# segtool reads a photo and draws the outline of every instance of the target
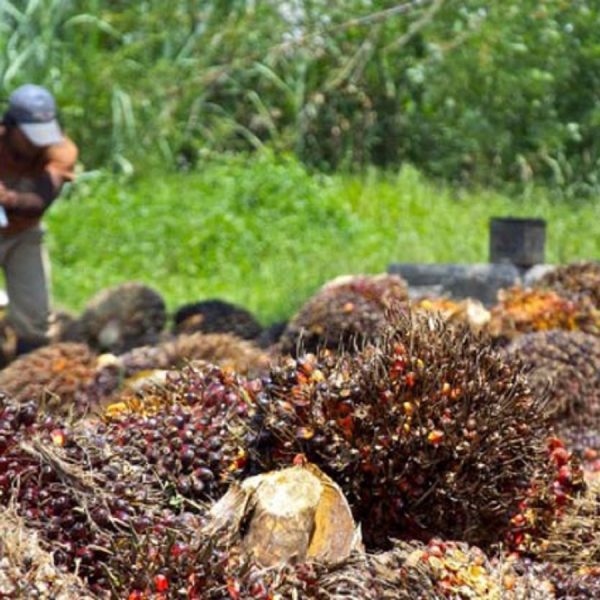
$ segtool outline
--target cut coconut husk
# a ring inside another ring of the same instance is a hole
[[[238,538],[242,550],[252,556],[257,563],[265,567],[270,567],[288,562],[322,561],[330,564],[343,561],[355,550],[360,547],[360,531],[356,528],[349,506],[339,487],[314,465],[306,464],[249,478],[240,485],[233,485],[229,492],[212,508],[211,536],[217,531],[230,531],[225,535]]]
[[[166,307],[162,296],[155,290],[139,282],[127,282],[100,292],[87,303],[80,319],[81,328],[88,344],[98,350],[121,353],[138,346],[157,343],[166,321]]]
[[[593,306],[589,300],[583,297],[573,298],[560,295],[552,290],[536,289],[526,289],[514,287],[509,289],[501,290],[498,294],[498,302],[491,310],[491,317],[488,328],[490,335],[501,340],[510,340],[520,334],[557,329],[572,331],[578,330],[598,336],[600,332],[600,311]]]
[[[219,299],[212,299],[184,305],[175,312],[173,319],[174,323],[173,332],[178,335],[182,334],[203,333],[207,334],[222,333],[227,333],[243,339],[255,339],[262,333],[262,327],[256,318],[247,310],[241,307]]]
[[[397,275],[379,274],[381,275],[361,275],[340,277],[324,285],[300,310],[295,317],[290,320],[279,342],[279,351],[283,354],[290,354],[294,356],[308,352],[314,352],[324,347],[336,350],[344,349],[351,351],[364,342],[376,338],[382,331],[387,323],[386,312],[393,303],[408,301],[408,289],[404,280]]]
[[[78,413],[84,412],[86,408],[79,400],[79,396],[96,375],[96,355],[87,345],[65,342],[40,348],[17,359],[0,372],[0,390],[18,402],[35,401],[46,411],[66,414],[70,412]]]
[[[42,547],[37,533],[27,528],[22,520],[13,509],[1,508],[0,513],[0,598],[34,598],[42,600],[91,600],[95,597],[78,576],[60,570],[55,564],[52,554]]]

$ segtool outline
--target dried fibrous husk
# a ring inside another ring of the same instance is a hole
[[[17,359],[0,372],[0,390],[19,402],[33,400],[37,402],[47,411],[65,413],[82,409],[78,400],[80,392],[92,381],[96,372],[96,355],[87,345],[83,344],[65,342],[40,348]]]
[[[457,301],[446,298],[425,297],[413,303],[413,310],[419,311],[420,310],[440,313],[447,321],[465,323],[476,333],[484,331],[488,325],[491,317],[490,313],[483,305],[480,301],[470,298],[461,301]]]
[[[234,484],[228,492],[211,510],[210,536],[219,531],[230,537],[261,566],[270,567],[290,562],[302,562],[313,560],[333,564],[347,559],[352,551],[360,548],[360,531],[356,528],[349,506],[340,489],[333,481],[313,465],[305,464],[251,477],[239,485]]]
[[[243,339],[255,339],[262,333],[262,326],[250,311],[234,304],[222,300],[214,299],[184,305],[177,310],[173,317],[174,324],[173,328],[174,334],[190,334],[198,332],[207,334],[222,333],[227,333]]]
[[[548,415],[559,431],[577,426],[592,427],[600,427],[600,338],[585,333],[554,330],[554,331],[525,334],[513,340],[503,352],[507,359],[522,362],[526,369],[528,382],[536,393],[548,395]]]
[[[13,509],[0,508],[0,598],[25,598],[45,600],[93,600],[94,596],[86,587],[83,581],[75,575],[66,573],[55,566],[52,554],[42,547],[37,533],[27,528],[22,520]]]
[[[491,310],[491,317],[488,327],[489,332],[493,337],[503,340],[509,340],[524,333],[557,329],[572,331],[578,330],[595,335],[600,335],[600,310],[594,307],[589,300],[583,297],[574,298],[560,295],[552,290],[536,289],[526,289],[516,287],[502,290],[498,293],[498,302]]]
[[[280,353],[295,355],[306,352],[313,352],[322,347],[351,350],[358,344],[376,338],[383,330],[387,322],[386,311],[395,303],[408,301],[408,289],[404,280],[398,275],[379,274],[381,275],[361,275],[340,277],[326,284],[310,299],[290,321],[280,339],[279,347]]]
[[[571,296],[588,298],[598,310],[600,307],[600,261],[581,261],[560,266],[546,274],[535,283],[535,287],[553,290],[562,295],[567,297]]]
[[[80,318],[80,324],[87,343],[95,349],[117,353],[122,353],[134,347],[157,343],[166,321],[166,307],[162,296],[155,290],[139,282],[127,282],[100,292],[88,302]]]
[[[544,400],[532,394],[520,370],[501,360],[495,351],[465,327],[447,324],[438,317],[418,314],[409,317],[400,313],[391,319],[386,335],[356,355],[346,355],[331,367],[309,361],[291,361],[271,370],[270,376],[263,380],[268,401],[260,404],[254,455],[270,469],[287,464],[295,453],[303,453],[342,486],[370,548],[383,548],[389,536],[428,539],[435,534],[483,545],[499,541],[510,527],[510,518],[526,495],[530,481],[535,478],[543,489],[555,474],[548,466],[548,453],[545,445]]]

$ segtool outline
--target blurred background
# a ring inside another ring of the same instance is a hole
[[[56,302],[76,309],[96,290],[127,279],[143,280],[161,290],[171,306],[188,299],[217,296],[246,305],[266,321],[286,317],[326,280],[342,273],[383,272],[391,261],[486,262],[489,217],[500,215],[544,217],[548,222],[547,262],[600,258],[600,4],[591,0],[417,0],[401,2],[386,0],[138,0],[4,0],[0,5],[0,93],[3,100],[22,82],[47,85],[57,97],[65,129],[81,148],[80,180],[48,215]]]

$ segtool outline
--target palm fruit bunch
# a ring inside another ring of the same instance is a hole
[[[544,588],[550,585],[547,595],[541,598],[572,600],[594,600],[600,596],[600,572],[597,567],[588,568],[584,567],[579,569],[567,564],[560,564],[552,562],[543,562],[535,561],[529,558],[521,558],[511,554],[507,559],[506,564],[520,577],[526,577],[543,582]],[[524,600],[530,597],[525,595]]]
[[[282,335],[279,344],[280,353],[294,355],[305,352],[313,352],[322,347],[338,350],[343,348],[351,351],[355,344],[361,344],[376,338],[382,331],[387,323],[386,312],[394,304],[408,301],[408,289],[404,280],[398,275],[379,274],[381,275],[361,275],[341,277],[333,280],[321,288],[300,310],[290,321]]]
[[[256,340],[257,345],[262,348],[268,349],[275,346],[279,341],[287,326],[288,322],[286,321],[279,321],[265,327],[260,335]]]
[[[43,547],[36,532],[26,527],[21,519],[12,510],[4,508],[0,510],[0,598],[33,598],[61,600],[71,600],[75,598],[82,600],[93,600],[93,596],[78,576],[60,571],[55,564],[51,553]]]
[[[211,299],[181,306],[175,313],[173,317],[173,331],[176,335],[183,334],[189,334],[199,332],[208,334],[219,333],[228,333],[243,339],[256,339],[262,333],[262,327],[252,313],[242,307],[217,299]]]
[[[561,296],[578,298],[585,297],[589,299],[595,308],[600,310],[600,262],[596,261],[581,261],[558,267],[543,276],[535,283],[535,287],[552,290],[560,294]]]
[[[65,342],[39,348],[17,359],[0,372],[0,390],[19,402],[33,400],[49,411],[66,413],[72,411],[76,413],[84,412],[86,408],[79,400],[80,394],[94,378],[96,371],[96,354],[85,344]]]
[[[534,289],[524,289],[516,287],[505,290],[501,290],[498,295],[499,301],[491,310],[491,316],[488,328],[491,335],[501,340],[509,340],[520,334],[548,330],[559,329],[572,331],[579,330],[596,335],[600,335],[600,309],[595,309],[590,302],[580,298],[576,299],[560,295],[552,290]]]
[[[510,525],[505,535],[505,547],[524,556],[537,556],[545,538],[553,527],[562,520],[569,509],[586,491],[585,477],[579,461],[568,451],[560,438],[551,436],[546,439],[547,458],[545,478],[532,481],[518,505],[518,509],[510,519]]]
[[[55,310],[50,314],[49,323],[49,335],[50,343],[69,342],[74,342],[85,343],[85,337],[78,317],[66,310]]]
[[[198,502],[214,498],[225,492],[229,482],[238,478],[247,472],[247,455],[244,439],[247,415],[251,409],[250,400],[256,383],[213,366],[202,369],[188,368],[169,374],[164,383],[147,392],[140,398],[125,396],[120,403],[108,407],[102,433],[103,442],[114,454],[123,458],[139,456],[160,479],[162,489],[178,502],[188,499]]]
[[[201,362],[213,364],[222,368],[232,370],[240,374],[253,376],[266,371],[269,363],[269,356],[252,343],[229,334],[207,334],[198,333],[187,335],[183,334],[154,346],[140,346],[116,357],[103,356],[99,361],[103,366],[98,369],[94,379],[81,395],[87,405],[103,407],[116,400],[122,390],[136,391],[139,382],[157,372],[183,368],[184,366]]]
[[[548,394],[548,411],[550,420],[560,433],[565,428],[581,427],[600,428],[600,337],[574,331],[553,330],[526,334],[514,339],[502,352],[508,360],[522,361],[527,369],[527,378],[531,387],[539,394]]]
[[[346,355],[324,371],[307,360],[289,361],[274,369],[263,382],[265,395],[271,401],[258,403],[255,418],[256,438],[248,437],[255,457],[269,468],[288,463],[293,455],[301,452],[342,487],[364,532],[368,547],[385,548],[390,537],[428,539],[436,534],[481,545],[500,541],[510,526],[510,521],[534,479],[541,489],[552,482],[544,440],[543,402],[531,393],[519,370],[502,361],[494,350],[463,326],[449,325],[437,316],[414,314],[410,317],[400,312],[390,316],[390,324],[384,336],[355,355]]]
[[[119,548],[125,547],[150,528],[160,527],[164,519],[162,513],[168,502],[154,472],[132,451],[127,455],[114,453],[100,431],[84,436],[61,419],[38,414],[36,405],[8,403],[0,413],[0,505],[13,508],[29,528],[36,531],[42,544],[52,552],[54,561],[59,568],[77,573],[87,582],[94,593],[107,590],[110,586],[110,576],[105,572],[108,564],[113,566],[119,562]]]
[[[79,322],[87,343],[95,349],[117,353],[122,353],[134,347],[156,343],[165,325],[166,319],[165,303],[161,295],[153,289],[139,282],[127,282],[102,291],[88,302],[81,315]]]
[[[579,570],[580,574],[591,573],[594,569],[600,578],[600,479],[596,478],[590,481],[587,491],[566,508],[564,516],[555,523],[541,543],[538,557],[542,560],[564,565],[568,564]]]

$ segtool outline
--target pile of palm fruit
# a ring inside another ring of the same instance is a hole
[[[600,353],[597,318],[600,278],[595,262],[557,268],[530,290],[504,291],[488,319],[473,320],[451,299],[431,299],[410,305],[406,285],[398,276],[352,276],[325,285],[287,324],[280,339],[266,350],[258,347],[263,330],[247,310],[219,301],[192,303],[177,311],[171,327],[159,293],[140,284],[128,284],[100,293],[77,318],[61,317],[54,343],[16,360],[0,371],[0,533],[0,596],[40,598],[212,599],[341,598],[481,598],[490,599],[600,598],[600,465],[599,454]],[[310,484],[314,477],[321,485],[318,500]],[[334,552],[346,538],[345,552]]]

